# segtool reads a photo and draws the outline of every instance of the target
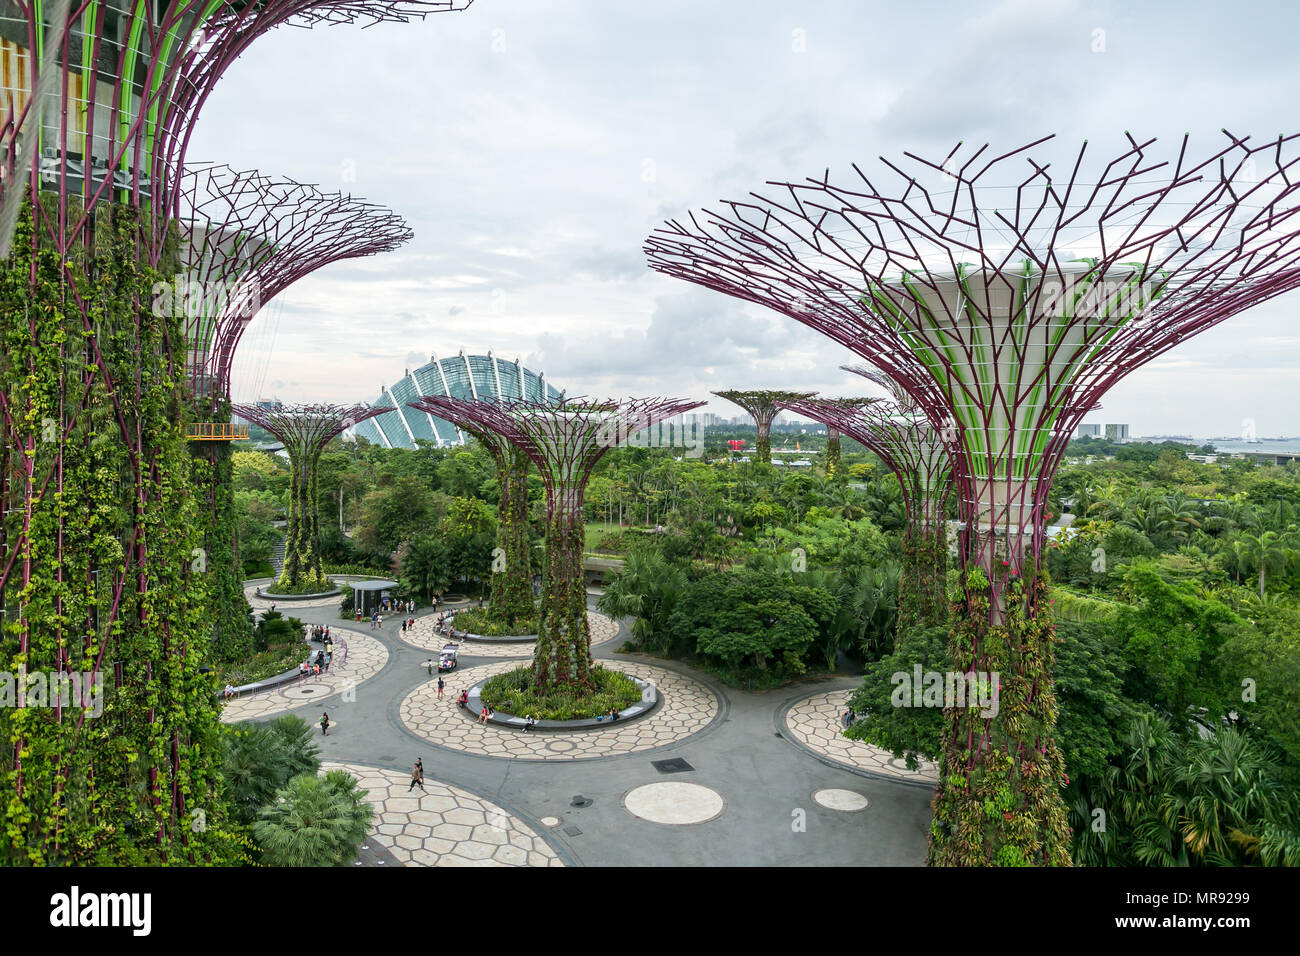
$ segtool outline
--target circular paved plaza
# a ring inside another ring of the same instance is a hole
[[[327,761],[322,764],[322,771],[341,769],[355,776],[377,814],[368,837],[383,846],[404,866],[564,866],[548,842],[522,820],[493,803],[460,788],[436,782],[426,773],[423,792],[419,787],[411,789],[411,773],[351,763]]]
[[[852,680],[771,693],[720,687],[687,665],[666,666],[653,658],[617,654],[625,625],[589,611],[600,664],[655,683],[664,698],[649,716],[573,733],[534,732],[481,724],[453,703],[461,689],[526,662],[534,645],[467,643],[460,668],[446,675],[442,700],[424,662],[446,642],[432,635],[433,613],[425,611],[412,632],[404,635],[395,616],[376,629],[338,620],[336,598],[315,606],[280,606],[308,624],[330,624],[338,635],[332,672],[227,703],[222,719],[229,722],[265,719],[296,711],[311,721],[323,708],[331,714],[331,733],[311,735],[326,768],[341,767],[358,777],[378,815],[357,864],[366,865],[647,866],[922,865],[931,815],[929,792],[884,754],[838,737],[837,723]],[[425,793],[410,789],[410,762],[422,755],[426,769]],[[343,664],[340,639],[348,641],[348,662]]]
[[[895,757],[888,751],[844,736],[842,718],[852,691],[839,691],[820,693],[794,701],[785,712],[783,722],[790,739],[837,763],[875,775],[927,784],[938,783],[938,765],[924,760],[917,771],[908,770],[904,761]]]
[[[264,719],[285,711],[301,708],[355,688],[362,682],[378,674],[389,661],[390,651],[380,640],[358,632],[336,628],[331,631],[335,650],[329,670],[321,674],[236,698],[224,704],[221,720],[228,723]],[[343,645],[346,640],[346,660]],[[304,644],[304,656],[309,648]]]
[[[718,697],[704,684],[680,673],[637,661],[604,660],[604,666],[654,683],[664,700],[649,716],[599,729],[564,734],[511,730],[480,722],[454,702],[459,693],[485,679],[520,666],[516,661],[505,661],[454,671],[441,699],[437,698],[436,679],[425,683],[400,702],[399,716],[406,729],[437,746],[488,756],[533,760],[580,760],[650,750],[687,739],[708,727],[719,713]]]
[[[462,656],[497,658],[531,658],[534,652],[535,641],[517,643],[458,640]],[[412,628],[398,632],[400,639],[411,646],[432,652],[440,651],[451,639],[434,631],[434,623],[439,615],[429,614],[416,620]],[[592,647],[614,640],[619,631],[618,623],[607,616],[594,611],[587,611]]]
[[[273,600],[259,596],[256,592],[260,588],[266,587],[273,582],[265,582],[258,584],[245,585],[244,590],[245,597],[254,610],[269,610],[274,602],[277,611],[281,612],[285,617],[301,617],[294,609],[316,608],[328,606],[340,607],[343,598],[341,594],[303,600],[277,599]]]

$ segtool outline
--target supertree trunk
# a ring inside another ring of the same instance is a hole
[[[290,493],[290,509],[286,531],[286,551],[285,562],[278,584],[293,591],[305,586],[318,586],[321,591],[326,590],[328,584],[324,575],[319,543],[318,524],[316,455],[301,449],[296,454],[292,453],[290,467],[292,478]]]
[[[234,498],[232,450],[228,441],[190,441],[191,451],[195,458],[195,477],[197,488],[206,489],[208,500],[203,523],[204,535],[203,561],[211,588],[211,636],[212,656],[217,662],[230,663],[245,660],[253,649],[253,633],[248,602],[243,593],[243,575],[238,553],[237,520]],[[195,420],[216,423],[230,423],[229,404],[224,402],[215,414],[205,402],[199,402],[194,412]]]
[[[225,816],[219,792],[217,704],[210,679],[199,672],[207,657],[208,582],[202,560],[201,511],[184,434],[185,403],[172,355],[180,352],[178,323],[150,311],[149,294],[158,273],[138,259],[139,213],[133,207],[104,205],[88,221],[95,233],[89,256],[74,258],[35,246],[30,216],[24,212],[15,235],[15,256],[4,265],[2,317],[7,357],[0,374],[0,405],[4,413],[5,539],[17,562],[5,579],[0,669],[39,677],[24,705],[0,709],[7,752],[0,760],[0,789],[8,793],[3,857],[10,863],[196,862],[224,852],[217,838]],[[192,827],[199,814],[212,829]],[[63,685],[80,681],[80,695]]]
[[[828,426],[826,454],[825,465],[827,476],[833,478],[837,477],[840,462],[841,450],[841,436],[838,429]]]
[[[533,662],[533,684],[544,692],[564,688],[578,691],[595,689],[591,676],[590,631],[587,619],[587,605],[582,562],[586,531],[582,521],[582,492],[580,488],[559,487],[548,511],[546,546],[545,578],[539,618],[539,634]]]
[[[512,625],[518,621],[530,620],[536,615],[531,584],[531,553],[529,533],[527,490],[528,458],[523,452],[512,446],[504,450],[503,464],[498,467],[498,477],[501,494],[498,515],[497,545],[500,550],[502,564],[500,571],[494,566],[490,582],[490,611],[493,618],[507,625]]]
[[[910,630],[945,625],[949,619],[946,579],[948,563],[946,532],[941,516],[936,517],[931,498],[921,498],[915,515],[909,516],[904,528],[900,560],[901,567],[899,588],[896,642]]]

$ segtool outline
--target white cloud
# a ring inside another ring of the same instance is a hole
[[[495,350],[539,364],[571,393],[658,393],[706,398],[712,388],[773,386],[816,389],[832,394],[862,390],[836,367],[853,356],[792,321],[646,271],[640,244],[662,219],[764,188],[765,180],[798,179],[904,153],[942,154],[960,140],[1004,150],[1055,131],[1064,156],[1086,138],[1108,153],[1130,128],[1137,136],[1159,135],[1167,151],[1189,130],[1196,153],[1217,145],[1220,126],[1265,137],[1294,129],[1300,63],[1290,50],[1300,19],[1293,5],[1273,4],[1244,16],[1082,0],[1016,0],[988,5],[793,5],[775,0],[636,4],[482,0],[464,13],[430,16],[424,23],[277,31],[250,46],[206,105],[189,156],[320,183],[389,206],[409,220],[416,237],[395,254],[333,265],[285,293],[269,363],[270,334],[247,336],[237,367],[271,367],[265,379],[288,400],[368,400],[418,353]],[[1300,356],[1292,318],[1300,299],[1292,293],[1206,333],[1129,376],[1103,399],[1108,410],[1139,432],[1236,432],[1241,417],[1255,417],[1262,433],[1300,432],[1295,370]],[[1105,30],[1105,52],[1093,52],[1097,29]]]

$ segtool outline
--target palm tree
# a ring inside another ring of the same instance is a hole
[[[1240,546],[1239,555],[1258,571],[1258,591],[1262,601],[1265,591],[1266,572],[1280,573],[1293,558],[1294,553],[1289,536],[1272,530],[1256,535],[1240,534],[1233,545],[1235,551]]]
[[[862,495],[844,483],[836,483],[828,492],[824,500],[832,514],[850,521],[856,520],[866,516],[867,512],[861,502]]]
[[[253,826],[253,834],[263,851],[263,862],[271,866],[299,867],[340,865],[353,859],[373,817],[373,810],[364,799],[366,792],[357,789],[355,780],[343,771],[333,771],[323,776],[303,774],[292,778],[285,787],[277,791],[274,802],[263,808]]]
[[[644,646],[657,646],[664,651],[671,647],[672,637],[664,625],[688,583],[685,571],[666,560],[659,550],[636,550],[629,553],[622,569],[609,584],[597,605],[600,611],[613,617],[633,616],[632,631],[635,641]]]

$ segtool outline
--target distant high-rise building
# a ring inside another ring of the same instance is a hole
[[[1100,437],[1101,433],[1101,424],[1081,424],[1078,426],[1077,437],[1081,438],[1090,437]]]
[[[1129,436],[1129,426],[1126,424],[1105,424],[1106,439],[1113,441],[1119,441],[1126,440]]]

